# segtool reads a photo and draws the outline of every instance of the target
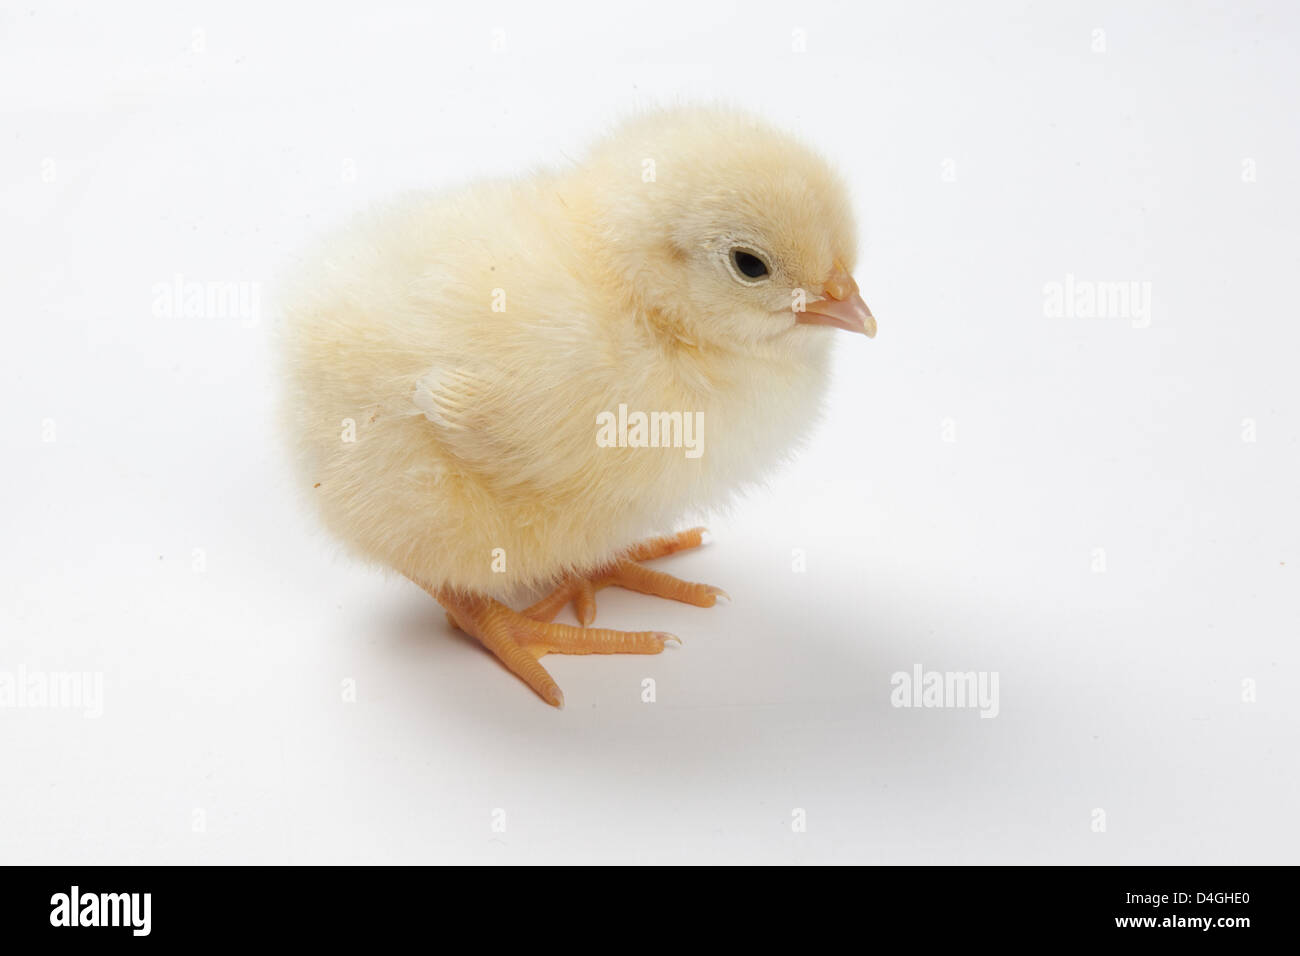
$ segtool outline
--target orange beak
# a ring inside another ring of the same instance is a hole
[[[857,283],[841,264],[837,263],[824,286],[826,298],[806,305],[804,311],[796,314],[796,324],[825,325],[863,334],[873,339],[877,330],[876,321],[860,294]]]

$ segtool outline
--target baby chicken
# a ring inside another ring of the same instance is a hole
[[[644,567],[642,562],[700,544],[702,528],[648,539],[688,513],[719,506],[786,455],[814,419],[825,387],[832,327],[874,336],[876,326],[852,276],[856,241],[848,196],[833,170],[801,143],[740,112],[707,108],[664,110],[626,123],[573,168],[406,198],[354,224],[326,245],[287,298],[283,346],[287,373],[286,419],[303,463],[300,475],[328,528],[361,555],[410,577],[442,605],[452,623],[478,639],[547,702],[562,707],[563,693],[538,661],[546,653],[660,653],[671,634],[593,629],[595,591],[610,584],[704,607],[724,592]],[[502,603],[523,588],[552,590],[523,612]],[[583,627],[552,622],[570,600]]]

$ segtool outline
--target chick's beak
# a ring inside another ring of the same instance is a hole
[[[876,321],[860,294],[857,283],[842,265],[838,262],[824,286],[826,298],[806,305],[804,311],[796,314],[796,324],[826,325],[864,334],[871,339],[875,336],[877,329]]]

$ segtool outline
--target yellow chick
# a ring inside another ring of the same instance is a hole
[[[405,198],[361,220],[325,245],[287,299],[283,345],[289,388],[284,407],[302,470],[326,526],[363,557],[395,569],[432,594],[454,624],[478,639],[546,701],[560,707],[564,696],[538,659],[548,653],[659,653],[673,634],[593,629],[595,590],[611,585],[707,607],[724,592],[646,568],[641,562],[700,544],[702,528],[647,540],[688,513],[721,505],[786,455],[814,421],[827,380],[831,327],[874,336],[876,324],[852,280],[856,239],[849,200],[840,179],[818,156],[792,138],[736,110],[697,108],[664,110],[625,123],[573,168]],[[551,590],[547,598],[520,612],[502,603],[522,588]],[[552,622],[570,600],[583,627]]]

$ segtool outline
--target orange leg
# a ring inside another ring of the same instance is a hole
[[[614,653],[659,654],[668,640],[681,641],[673,635],[662,632],[627,632],[604,629],[577,627],[531,619],[490,598],[425,588],[447,610],[449,619],[453,624],[476,638],[549,704],[561,708],[565,699],[561,690],[538,660],[547,653],[576,654],[610,654]]]
[[[705,528],[695,528],[677,534],[650,539],[634,546],[620,559],[586,577],[577,577],[567,580],[546,597],[522,612],[524,617],[549,623],[569,601],[573,602],[577,618],[585,628],[595,619],[595,592],[605,587],[616,586],[701,607],[713,607],[718,597],[731,598],[722,589],[702,584],[687,582],[662,572],[643,567],[638,563],[699,546],[702,541]]]

